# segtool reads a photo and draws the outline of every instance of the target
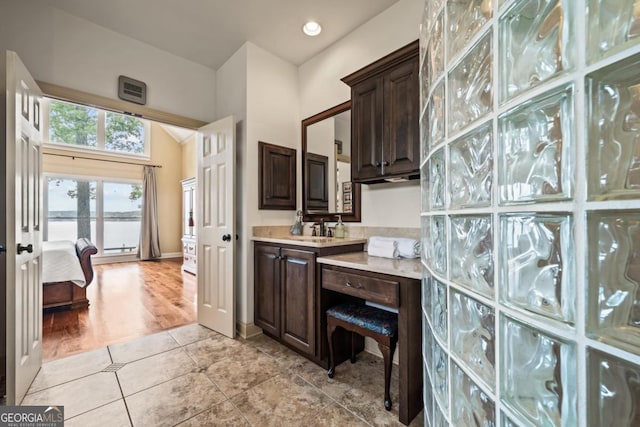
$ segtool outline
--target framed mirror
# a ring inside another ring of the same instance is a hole
[[[302,207],[304,215],[304,221],[318,221],[322,218],[326,221],[337,221],[337,214],[342,214],[342,220],[348,222],[360,222],[361,215],[360,195],[361,189],[360,184],[351,183],[351,100],[307,118],[302,121]]]

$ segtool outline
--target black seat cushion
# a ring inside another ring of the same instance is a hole
[[[362,328],[384,336],[396,336],[398,327],[398,314],[377,308],[361,304],[360,305],[352,304],[341,304],[327,309],[327,315],[334,317],[348,323],[353,324]]]

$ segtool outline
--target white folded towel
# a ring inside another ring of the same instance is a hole
[[[395,259],[399,257],[398,249],[398,245],[396,241],[390,240],[392,241],[381,241],[369,242],[367,249],[369,255],[372,256],[382,257]]]
[[[387,237],[375,236],[371,236],[368,243],[370,245],[373,243],[375,245],[379,242],[387,242],[391,241],[397,243],[398,255],[404,258],[416,258],[420,256],[420,241],[416,239],[404,238]]]

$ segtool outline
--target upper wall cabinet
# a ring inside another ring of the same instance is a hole
[[[370,183],[381,182],[389,178],[419,178],[420,155],[419,138],[419,84],[419,45],[418,40],[343,78],[342,81],[351,86],[352,100],[352,178],[354,182]]]
[[[296,150],[259,141],[259,209],[286,210],[295,210],[296,206]]]

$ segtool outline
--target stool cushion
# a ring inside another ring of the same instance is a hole
[[[397,334],[398,325],[397,314],[384,310],[362,304],[358,305],[354,304],[340,304],[327,310],[327,315],[331,316],[346,322],[374,332],[381,335],[388,336],[393,336]]]

